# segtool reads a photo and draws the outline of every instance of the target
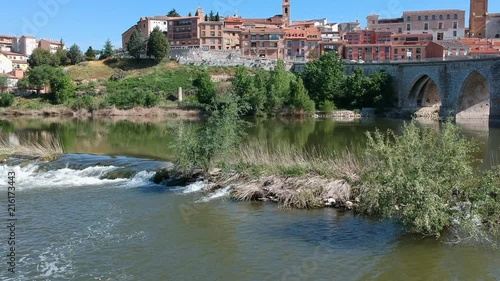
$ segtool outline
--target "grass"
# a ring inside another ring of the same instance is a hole
[[[59,139],[55,137],[49,137],[43,139],[39,141],[32,141],[25,144],[13,143],[4,138],[0,138],[0,155],[3,157],[20,157],[39,158],[48,161],[53,160],[62,155],[64,152],[62,145]]]

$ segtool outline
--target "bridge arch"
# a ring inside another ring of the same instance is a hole
[[[456,119],[485,119],[489,118],[490,112],[490,94],[491,90],[488,81],[481,74],[473,70],[465,80],[460,91],[458,101]]]
[[[418,77],[412,85],[408,98],[411,107],[440,107],[442,102],[439,88],[435,81],[434,81],[429,75],[425,74]]]

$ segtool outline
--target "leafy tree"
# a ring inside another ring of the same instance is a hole
[[[89,46],[89,47],[85,53],[85,58],[88,62],[89,61],[95,60],[97,55],[97,51],[92,48],[92,46]]]
[[[343,81],[345,77],[345,66],[339,59],[337,53],[333,52],[328,52],[322,56],[317,60],[307,63],[302,76],[305,86],[309,93],[311,98],[318,104],[326,100],[335,101],[338,96],[341,95],[341,89]]]
[[[2,93],[7,89],[8,85],[8,77],[4,75],[0,75],[0,93]]]
[[[266,109],[269,114],[274,115],[280,111],[285,103],[289,100],[290,92],[290,83],[292,76],[292,74],[286,71],[285,65],[282,60],[278,60],[275,68],[270,74],[270,78],[268,84],[267,96]]]
[[[54,55],[54,66],[65,66],[69,64],[68,54],[67,50],[62,47],[59,47]]]
[[[127,50],[131,56],[135,58],[136,59],[140,59],[141,56],[144,52],[145,39],[139,31],[135,30],[132,35],[131,34],[130,40],[127,46]]]
[[[100,57],[100,59],[105,59],[110,58],[114,55],[114,51],[113,46],[110,40],[108,38],[106,41]]]
[[[194,86],[198,89],[196,97],[201,104],[208,105],[212,105],[214,102],[217,95],[216,87],[214,83],[212,81],[210,75],[206,72],[202,72],[193,82],[193,86]]]
[[[71,64],[74,65],[79,63],[83,60],[83,56],[82,51],[81,51],[79,46],[75,44],[73,44],[70,48],[69,53],[68,51],[67,56]]]
[[[147,55],[150,56],[154,57],[157,62],[161,61],[163,58],[168,56],[169,54],[170,48],[169,43],[165,35],[160,31],[159,27],[155,27],[155,29],[151,32],[147,45]]]
[[[298,112],[302,112],[301,111],[306,113],[311,114],[315,112],[315,106],[314,102],[310,99],[306,89],[305,88],[302,80],[299,76],[296,81],[291,81],[290,84],[291,91],[290,96],[290,104],[293,110]]]
[[[173,10],[170,10],[167,14],[168,17],[180,17],[180,15],[175,9],[171,9]]]
[[[12,105],[14,101],[15,98],[13,94],[9,93],[3,93],[1,94],[0,95],[0,107],[8,107]]]
[[[254,106],[251,102],[253,96],[255,91],[253,78],[249,75],[247,67],[239,66],[236,70],[235,76],[232,82],[232,85],[234,94],[240,97],[240,101],[249,105],[251,111],[255,111]]]
[[[27,80],[30,88],[36,89],[38,94],[40,94],[41,90],[48,89],[51,81],[55,75],[55,67],[47,65],[41,65],[31,69],[27,74]]]
[[[30,68],[34,68],[38,66],[47,65],[54,65],[54,58],[52,54],[47,50],[40,48],[36,48],[27,60]]]
[[[57,104],[61,104],[69,100],[69,99],[75,92],[75,87],[72,82],[71,78],[63,73],[62,69],[58,68],[53,71],[53,75],[50,80],[50,85],[51,91],[54,95],[54,102]]]

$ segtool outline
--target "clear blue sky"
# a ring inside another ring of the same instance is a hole
[[[142,16],[165,15],[170,9],[175,8],[182,16],[195,11],[200,4],[206,12],[211,10],[219,11],[221,15],[231,15],[236,12],[243,17],[266,17],[281,13],[281,0],[215,0],[207,1],[181,0],[175,1],[143,0],[139,1],[119,0],[17,0],[15,1],[2,1],[0,12],[0,34],[21,35],[28,32],[38,38],[63,39],[68,46],[76,42],[84,50],[91,45],[95,48],[102,48],[104,42],[108,37],[115,46],[121,46],[121,34],[138,20]],[[469,7],[469,0],[367,0],[345,1],[305,0],[292,0],[292,20],[297,20],[311,18],[326,18],[331,22],[353,21],[359,19],[363,26],[366,24],[366,16],[375,12],[383,17],[396,17],[401,16],[403,10],[422,10],[456,8],[468,11]],[[491,0],[489,4],[489,12],[500,12],[500,0]]]

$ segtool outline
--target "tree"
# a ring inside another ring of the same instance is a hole
[[[100,59],[104,59],[111,58],[114,54],[113,46],[110,40],[108,38],[106,41],[100,57]]]
[[[175,9],[171,9],[173,10],[170,10],[167,14],[168,17],[180,17],[180,15]]]
[[[52,54],[47,50],[40,48],[36,48],[27,60],[30,68],[34,68],[38,66],[47,65],[54,65],[54,59]]]
[[[336,97],[341,94],[341,86],[345,77],[345,66],[339,59],[337,52],[328,52],[322,56],[317,60],[307,63],[302,76],[305,86],[309,93],[311,98],[318,104],[326,100],[334,101],[337,105]]]
[[[208,105],[212,105],[216,97],[217,93],[215,84],[212,81],[210,75],[206,72],[202,72],[193,82],[193,86],[194,86],[198,89],[196,97],[201,104]]]
[[[199,15],[198,9],[195,13],[195,16],[198,17]]]
[[[155,29],[151,32],[147,45],[147,55],[151,57],[151,56],[154,57],[157,62],[160,62],[163,58],[168,56],[169,55],[170,47],[167,39],[165,35],[160,31],[159,27],[155,27]]]
[[[218,21],[216,22],[220,21],[220,19],[219,12],[217,12],[215,16],[214,21]]]
[[[283,105],[289,100],[290,90],[290,82],[292,77],[290,73],[286,71],[285,65],[282,60],[278,60],[275,68],[270,74],[270,78],[268,83],[267,96],[266,109],[269,114],[275,114],[282,109]]]
[[[205,15],[204,20],[205,22],[209,21],[208,15]]]
[[[68,53],[66,49],[65,50],[62,46],[57,49],[55,54],[54,55],[54,66],[65,66],[69,64]]]
[[[127,50],[131,56],[135,58],[136,59],[140,59],[141,56],[144,52],[144,48],[145,40],[141,33],[139,31],[135,30],[132,35],[131,34],[130,40],[127,46]]]
[[[62,69],[58,68],[53,71],[53,75],[50,80],[50,85],[51,91],[54,95],[54,102],[57,104],[61,104],[65,102],[73,95],[75,91],[75,87],[72,82],[70,77],[63,73]]]
[[[91,61],[96,59],[97,53],[90,45],[89,47],[85,53],[85,58],[87,61]]]
[[[55,74],[55,67],[48,65],[41,65],[31,69],[27,74],[27,80],[30,88],[36,89],[38,94],[40,94],[41,90],[47,90]]]
[[[1,75],[0,73],[0,93],[2,93],[7,89],[8,85],[8,77],[4,75]]]
[[[192,16],[192,13],[190,11],[187,16],[190,17]]]
[[[307,91],[304,86],[302,79],[299,76],[296,81],[290,81],[290,104],[292,108],[296,111],[302,111],[306,113],[310,114],[314,113],[315,109],[315,104],[310,98]]]
[[[70,64],[74,65],[80,63],[83,59],[83,55],[81,50],[79,46],[75,44],[73,44],[70,48],[69,53],[68,51],[67,56],[70,62]]]
[[[214,12],[211,10],[208,17],[209,21],[214,21],[215,19]]]

